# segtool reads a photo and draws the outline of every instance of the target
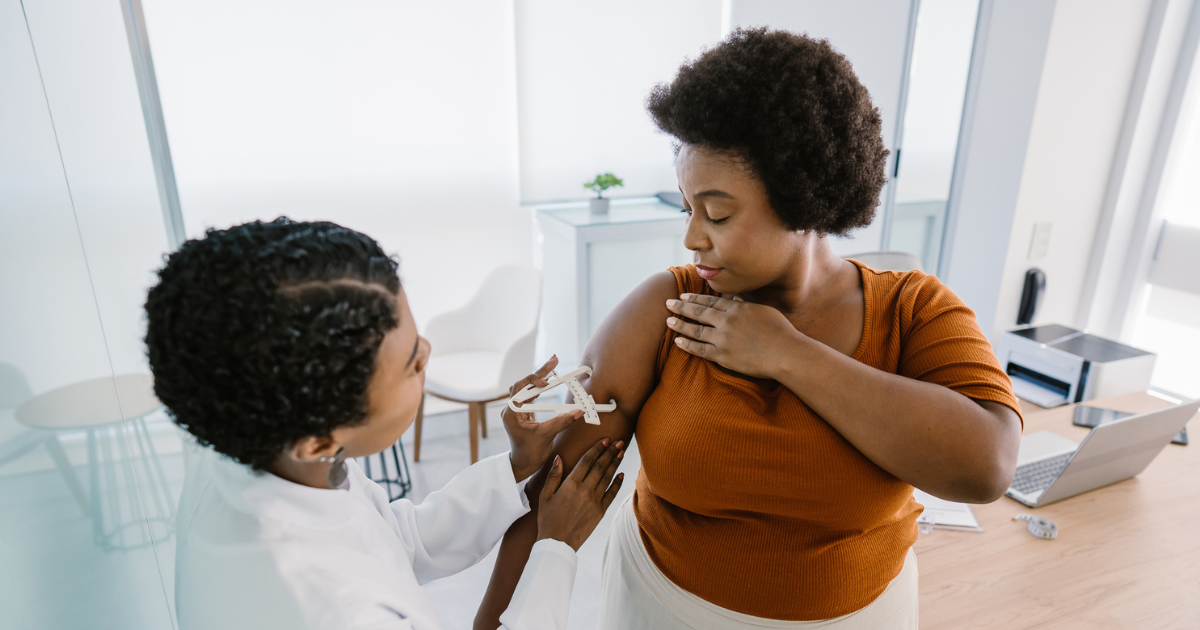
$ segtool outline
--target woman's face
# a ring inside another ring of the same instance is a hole
[[[368,417],[363,423],[334,430],[334,439],[344,447],[346,457],[360,457],[380,452],[394,444],[413,422],[422,399],[425,377],[424,371],[431,349],[429,342],[418,335],[416,325],[409,308],[405,292],[402,288],[397,295],[396,315],[400,325],[385,336],[378,351],[375,372],[367,388]]]
[[[688,217],[683,245],[694,252],[693,259],[700,273],[716,291],[726,294],[737,294],[762,288],[780,278],[790,267],[803,246],[803,233],[789,229],[771,208],[763,183],[738,161],[723,153],[684,143],[679,152],[676,162],[677,177]]]

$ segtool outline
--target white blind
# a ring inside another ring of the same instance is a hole
[[[530,262],[532,246],[528,214],[518,207],[513,11],[509,2],[362,0],[345,4],[308,0],[143,0],[188,236],[196,237],[206,228],[287,214],[295,218],[332,220],[370,234],[402,258],[401,273],[418,323],[465,302],[492,268],[511,262]]]
[[[602,172],[612,172],[625,180],[625,187],[611,192],[619,197],[677,190],[670,138],[657,133],[644,108],[644,99],[655,84],[671,80],[684,58],[694,57],[721,38],[721,0],[608,0],[604,1],[516,0],[516,37],[520,148],[520,188],[522,203],[587,197],[583,182]]]

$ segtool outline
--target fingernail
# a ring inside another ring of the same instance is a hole
[[[681,294],[680,298],[685,300],[693,296],[689,293],[684,293],[682,294]]]
[[[619,459],[623,458],[624,451],[622,450],[623,451],[619,451],[617,457]]]
[[[556,455],[554,461],[552,465],[557,466],[561,464],[560,456]]]
[[[678,337],[675,339],[675,343],[678,345],[682,345],[684,340],[683,339],[682,337]]]
[[[666,302],[668,306],[674,306],[679,303],[678,300],[672,299],[668,299]]]
[[[621,473],[617,476],[622,480],[623,480],[625,476],[625,474],[623,473]]]
[[[624,444],[623,441],[618,441],[615,445],[615,447],[619,449],[623,448]]]
[[[677,324],[678,320],[673,317],[667,318],[667,322],[669,326],[673,326]]]
[[[607,438],[605,438],[601,440],[601,441],[604,446],[607,446],[609,443],[609,439]]]

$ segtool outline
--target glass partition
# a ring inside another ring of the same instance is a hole
[[[174,511],[182,479],[181,439],[154,397],[142,343],[144,294],[166,250],[166,236],[120,4],[49,0],[4,0],[0,5],[0,300],[0,535],[0,626],[19,628],[173,628],[172,593]]]
[[[904,120],[902,146],[895,175],[896,189],[894,211],[889,241],[884,249],[911,253],[921,260],[923,269],[929,273],[936,273],[939,261],[950,187],[956,153],[979,4],[977,0],[921,0],[919,9]]]

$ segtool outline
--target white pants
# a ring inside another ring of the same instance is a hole
[[[631,499],[619,506],[605,548],[602,571],[602,599],[599,630],[746,630],[763,628],[817,630],[918,630],[918,574],[915,554],[909,549],[902,569],[879,597],[862,609],[834,619],[810,621],[793,621],[759,618],[720,607],[680,588],[660,572],[643,547]]]

